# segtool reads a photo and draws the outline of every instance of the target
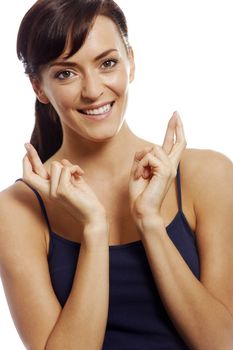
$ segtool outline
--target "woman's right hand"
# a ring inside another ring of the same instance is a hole
[[[47,171],[40,159],[34,147],[30,144],[26,144],[25,146],[27,153],[23,159],[23,180],[31,186],[60,205],[76,219],[82,222],[84,227],[101,227],[106,225],[106,213],[104,208],[93,191],[83,178],[84,172],[78,165],[71,164],[68,160],[56,161],[52,162],[50,166],[50,171]]]

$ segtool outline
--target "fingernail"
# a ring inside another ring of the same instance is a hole
[[[180,118],[180,115],[178,111],[176,111],[174,112],[177,118]]]

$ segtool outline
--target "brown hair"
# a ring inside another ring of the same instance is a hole
[[[112,0],[38,0],[25,15],[21,23],[18,34],[17,43],[17,50],[18,58],[23,62],[25,69],[25,73],[31,78],[39,76],[41,67],[56,59],[63,53],[66,48],[68,34],[71,41],[71,49],[67,56],[69,58],[82,47],[97,15],[102,15],[111,19],[116,25],[127,49],[129,48],[128,39],[128,30],[126,20],[122,11],[116,3]],[[56,152],[61,147],[63,137],[62,126],[58,115],[51,104],[43,104],[36,98],[35,113],[35,123],[30,141],[36,149],[43,163]]]

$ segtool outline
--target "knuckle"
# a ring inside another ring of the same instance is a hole
[[[52,161],[51,163],[51,167],[54,167],[52,168],[57,167],[57,168],[62,166],[61,165],[58,161],[57,161]]]
[[[56,191],[55,191],[51,189],[49,194],[49,198],[55,200],[53,199],[57,199],[57,195]]]
[[[57,198],[63,199],[66,198],[66,189],[64,185],[60,186],[59,185],[56,192]]]
[[[50,193],[50,199],[57,200],[63,200],[66,196],[65,197],[65,192],[62,188],[58,187],[56,190],[52,190]]]
[[[154,159],[154,155],[150,153],[148,153],[146,154],[144,159],[147,161],[149,161],[153,159]]]
[[[61,164],[62,162],[62,164],[67,166],[72,165],[67,159],[62,159]]]
[[[68,165],[64,165],[61,171],[62,171],[62,174],[63,172],[66,176],[69,172],[70,174],[71,169],[72,168]]]
[[[140,161],[143,157],[143,152],[141,151],[137,152],[135,154],[135,159],[137,162],[141,162]]]

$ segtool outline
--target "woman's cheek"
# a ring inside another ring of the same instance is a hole
[[[108,77],[107,84],[117,95],[120,95],[124,93],[128,90],[129,82],[129,75],[127,71],[125,70],[120,70],[122,71],[117,71],[116,74],[112,75],[113,76]]]
[[[64,109],[73,108],[74,106],[75,101],[77,101],[77,90],[76,92],[73,88],[69,88],[67,87],[61,91],[57,91],[53,96],[54,103],[60,108],[58,109]]]

